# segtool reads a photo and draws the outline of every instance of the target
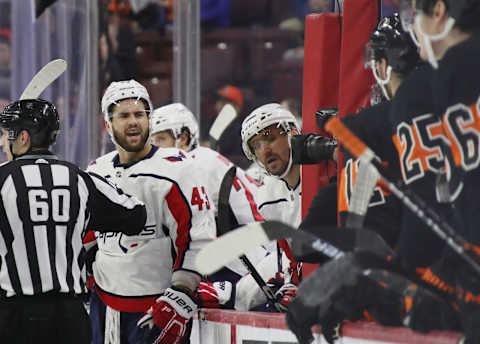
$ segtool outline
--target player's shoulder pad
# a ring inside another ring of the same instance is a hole
[[[210,148],[206,147],[198,147],[190,152],[189,151],[189,155],[196,160],[200,160],[203,163],[207,163],[213,166],[217,166],[220,167],[220,165],[226,168],[230,168],[233,164],[230,160],[218,152]]]
[[[390,107],[391,107],[391,101],[385,101],[378,104],[368,107],[361,109],[357,114],[353,115],[348,115],[340,120],[345,124],[351,129],[355,129],[359,126],[364,127],[367,120],[371,120],[373,117],[384,116],[386,121],[387,120]]]
[[[288,192],[288,189],[285,182],[281,180],[276,177],[268,175],[264,175],[263,184],[257,190],[257,194],[259,199],[257,203],[261,203],[282,198],[285,198]]]
[[[104,155],[99,157],[91,162],[89,164],[87,167],[87,171],[92,171],[100,169],[105,166],[113,164],[113,160],[116,155],[118,154],[116,150],[113,151],[108,153]]]
[[[160,163],[174,163],[181,162],[186,160],[190,160],[189,156],[188,156],[187,152],[184,151],[178,148],[158,148],[154,153],[151,160]]]

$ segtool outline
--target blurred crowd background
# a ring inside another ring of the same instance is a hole
[[[47,1],[49,7],[39,15],[38,0],[36,9],[33,1],[0,0],[0,110],[13,99],[17,99],[25,86],[38,69],[53,58],[65,58],[69,64],[65,78],[60,80],[42,96],[56,104],[63,119],[63,131],[55,148],[58,154],[85,167],[89,160],[112,149],[111,143],[103,129],[102,117],[98,109],[103,90],[113,81],[134,78],[146,86],[156,108],[174,100],[173,82],[174,32],[174,0],[97,0],[98,4],[68,0]],[[249,165],[241,151],[240,128],[241,121],[253,108],[268,102],[284,103],[301,121],[304,22],[306,14],[338,11],[342,4],[342,0],[198,0],[200,4],[200,105],[198,113],[201,127],[201,140],[208,145],[208,131],[220,109],[227,101],[236,107],[239,117],[217,148],[242,167]],[[395,9],[389,0],[383,0],[383,16],[391,14]],[[0,161],[6,159],[2,153]]]

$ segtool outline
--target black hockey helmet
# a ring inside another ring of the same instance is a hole
[[[371,67],[372,61],[378,61],[384,57],[387,61],[388,65],[391,66],[393,71],[403,75],[407,74],[416,66],[419,61],[418,49],[411,37],[409,33],[405,32],[402,27],[399,15],[396,13],[393,15],[383,18],[378,24],[370,36],[369,41],[366,46],[365,53],[365,67]]]
[[[57,134],[59,130],[59,115],[54,105],[46,100],[38,99],[28,99],[16,101],[6,106],[0,117],[0,126],[8,131],[8,140],[15,140],[22,130],[27,130],[31,137],[31,147],[48,147],[55,142]]]

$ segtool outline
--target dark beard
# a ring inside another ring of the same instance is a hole
[[[142,139],[139,144],[133,146],[127,143],[127,141],[123,139],[119,139],[114,130],[113,132],[112,130],[114,138],[117,144],[122,147],[125,151],[130,152],[140,152],[145,146],[147,142],[148,138],[148,133],[143,133],[142,135]]]

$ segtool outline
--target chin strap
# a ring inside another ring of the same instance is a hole
[[[392,67],[388,65],[386,72],[386,79],[381,79],[378,74],[375,67],[374,61],[372,61],[372,72],[376,81],[380,87],[384,95],[387,100],[391,100],[391,98],[387,91],[386,86],[390,81],[391,79]]]
[[[290,151],[289,157],[289,161],[285,170],[280,176],[275,176],[279,179],[282,179],[287,176],[291,169],[293,164],[292,153],[291,139],[291,135],[290,134],[286,134],[288,135],[287,137],[289,148],[289,153]]]
[[[432,43],[443,39],[450,33],[453,28],[455,24],[455,19],[450,17],[448,18],[443,31],[441,33],[434,35],[429,35],[424,32],[422,28],[422,24],[423,14],[418,14],[415,18],[415,23],[416,27],[423,38],[425,43],[426,53],[427,51],[428,60],[434,69],[438,69],[438,62],[435,56],[433,49]]]
[[[12,141],[9,140],[9,149],[12,156],[13,161],[14,160],[16,159],[21,155],[17,155],[13,153],[13,146]]]

